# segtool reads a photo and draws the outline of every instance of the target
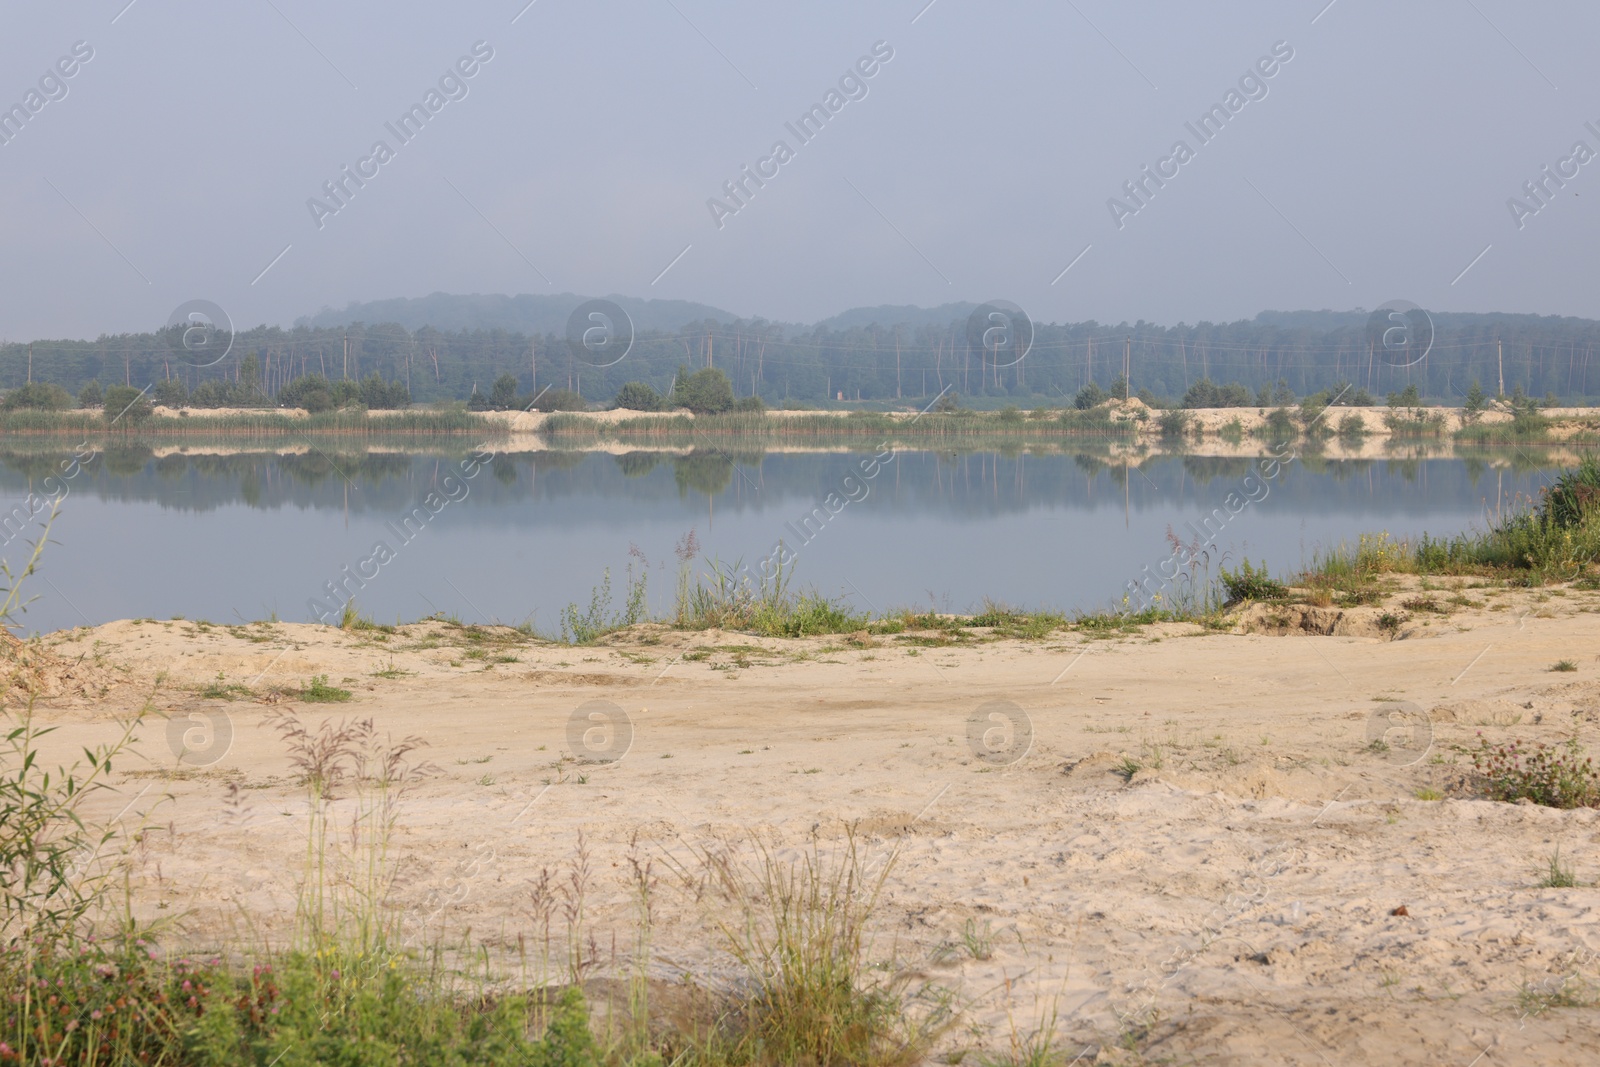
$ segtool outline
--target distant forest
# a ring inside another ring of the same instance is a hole
[[[179,358],[176,330],[100,337],[94,341],[48,340],[0,345],[0,389],[12,390],[29,381],[55,383],[75,396],[87,385],[169,386],[154,393],[236,396],[244,374],[266,403],[293,398],[293,380],[316,375],[330,383],[380,378],[418,403],[459,400],[490,391],[497,377],[513,374],[523,396],[546,389],[579,391],[590,403],[609,405],[624,382],[642,380],[665,394],[681,368],[720,367],[731,379],[737,397],[759,396],[767,405],[847,403],[885,407],[918,405],[948,388],[971,406],[1066,404],[1091,381],[1108,388],[1128,367],[1131,392],[1180,399],[1198,380],[1242,384],[1252,392],[1283,383],[1300,397],[1346,382],[1379,396],[1415,385],[1428,402],[1458,403],[1476,379],[1490,397],[1503,388],[1572,403],[1600,402],[1600,364],[1589,365],[1600,346],[1600,322],[1585,319],[1505,314],[1433,314],[1435,336],[1427,357],[1411,367],[1391,366],[1369,342],[1365,313],[1266,312],[1249,321],[1164,327],[1151,324],[1036,324],[1030,353],[1014,366],[994,367],[970,343],[964,318],[942,325],[867,325],[802,327],[752,320],[690,322],[677,331],[641,331],[624,361],[603,369],[578,361],[561,335],[478,329],[445,332],[426,326],[411,332],[398,324],[262,327],[236,333],[229,356],[213,367],[194,368]]]

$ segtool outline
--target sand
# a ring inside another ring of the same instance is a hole
[[[1600,993],[1600,812],[1496,803],[1470,796],[1465,750],[1485,738],[1597,742],[1600,713],[1600,592],[1471,589],[1455,579],[1439,583],[1472,602],[1449,613],[1407,612],[1399,628],[1371,631],[1355,616],[1332,636],[1216,633],[1174,624],[1098,640],[1079,633],[941,647],[934,635],[776,640],[645,627],[581,649],[428,621],[391,634],[286,624],[225,627],[179,621],[120,622],[47,636],[53,655],[93,666],[97,685],[42,702],[57,754],[109,736],[112,715],[134,709],[164,671],[152,702],[162,714],[208,713],[232,742],[178,762],[165,720],[153,719],[94,811],[139,836],[130,851],[136,914],[175,922],[167,943],[203,948],[286,936],[303,867],[307,800],[266,717],[289,709],[306,721],[371,716],[379,730],[422,737],[437,772],[412,786],[397,811],[392,904],[447,939],[468,936],[502,965],[539,936],[531,886],[543,870],[566,879],[582,842],[592,874],[585,914],[603,972],[634,943],[629,855],[656,865],[652,974],[664,984],[690,973],[713,985],[737,978],[711,922],[723,904],[689,890],[699,848],[750,858],[756,838],[792,858],[814,839],[832,855],[852,824],[869,863],[892,862],[873,948],[957,995],[962,1014],[936,1055],[1006,1050],[1054,1014],[1056,1044],[1079,1063],[1397,1064],[1592,1063],[1600,1059],[1597,1009],[1570,1005]],[[615,762],[573,762],[568,720],[588,700],[612,701],[631,719],[631,747]],[[1026,754],[1007,749],[1003,732],[971,745],[968,722],[994,701],[1013,701],[1032,725]],[[355,693],[347,704],[303,704],[295,690],[321,673]],[[1584,887],[1537,888],[1557,847]],[[197,695],[220,675],[255,695],[226,702]],[[1368,747],[1375,715],[1396,715],[1387,754]],[[1558,659],[1576,660],[1577,672],[1549,672]]]

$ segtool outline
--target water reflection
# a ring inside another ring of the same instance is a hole
[[[367,555],[390,521],[436,490],[468,454],[464,448],[425,454],[310,447],[290,453],[154,451],[138,445],[109,448],[86,461],[71,480],[44,567],[56,589],[33,605],[26,622],[34,630],[152,614],[305,620],[305,599],[344,562]],[[806,547],[797,574],[826,594],[864,598],[877,608],[918,603],[963,610],[990,596],[1024,606],[1090,609],[1116,601],[1123,582],[1164,555],[1166,534],[1216,507],[1254,469],[1251,457],[1115,451],[1109,442],[1085,448],[1028,447],[999,452],[899,451],[867,483],[867,491]],[[694,528],[709,557],[760,560],[798,517],[809,514],[870,452],[750,453],[710,446],[686,452],[519,452],[494,455],[461,502],[440,516],[362,596],[362,607],[382,618],[416,618],[445,603],[464,617],[553,620],[567,601],[583,602],[604,568],[618,571],[634,548],[659,567],[685,532]],[[1532,495],[1543,482],[1539,453],[1515,450],[1447,458],[1410,448],[1389,458],[1337,459],[1312,452],[1287,466],[1266,497],[1229,525],[1230,548],[1284,569],[1305,561],[1314,548],[1367,531],[1456,533],[1517,493]],[[20,449],[0,453],[0,509],[11,509],[4,555],[15,564],[23,540],[28,493],[44,493],[70,452]],[[663,571],[652,588],[663,598],[672,581]]]

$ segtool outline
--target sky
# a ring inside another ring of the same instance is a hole
[[[328,5],[304,0],[94,0],[71,4],[15,0],[0,15],[0,282],[0,339],[15,341],[156,329],[187,301],[212,301],[241,329],[364,300],[442,292],[616,294],[701,301],[746,316],[807,323],[856,306],[1009,299],[1040,321],[1232,321],[1268,309],[1372,308],[1397,299],[1439,311],[1503,311],[1600,317],[1590,271],[1600,172],[1600,70],[1587,53],[1600,28],[1594,4],[1497,0],[1233,0],[1229,3],[973,0],[756,4],[719,0],[511,0]],[[414,104],[425,121],[398,127]],[[827,119],[798,125],[815,104]]]

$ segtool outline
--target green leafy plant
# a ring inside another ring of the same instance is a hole
[[[1480,733],[1479,749],[1472,754],[1473,768],[1483,778],[1485,795],[1496,801],[1514,801],[1525,798],[1541,805],[1565,809],[1600,806],[1600,773],[1575,739],[1556,748],[1538,742],[1530,748],[1519,740],[1492,746]]]
[[[1288,589],[1283,583],[1271,578],[1263,561],[1259,567],[1254,567],[1246,557],[1237,571],[1229,571],[1226,567],[1220,568],[1220,578],[1229,604],[1237,603],[1248,600],[1261,601],[1281,600],[1288,597]]]
[[[561,613],[560,632],[562,641],[571,644],[590,644],[609,633],[644,621],[647,617],[647,573],[641,570],[636,577],[631,563],[627,571],[628,593],[625,605],[619,614],[611,610],[612,595],[609,569],[604,571],[601,583],[592,589],[591,600],[587,610],[580,610],[576,604],[568,604]]]

